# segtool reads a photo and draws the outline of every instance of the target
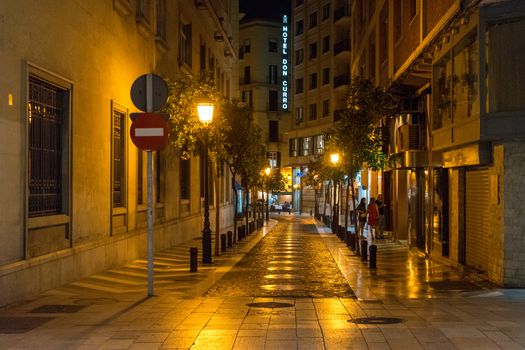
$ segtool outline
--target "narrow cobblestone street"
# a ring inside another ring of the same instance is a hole
[[[299,297],[352,297],[353,293],[319,234],[316,229],[315,225],[299,217],[283,215],[279,217],[280,222],[272,231],[227,274],[204,295],[207,296]]]
[[[372,269],[359,259],[327,228],[309,216],[289,215],[275,215],[265,227],[248,236],[220,257],[215,257],[213,265],[199,266],[198,273],[189,273],[188,248],[200,244],[197,239],[155,254],[155,297],[146,298],[147,276],[144,260],[139,260],[47,292],[32,300],[0,310],[0,349],[131,349],[135,350],[150,349],[364,349],[525,349],[525,291],[501,289],[473,275],[465,275],[420,255],[409,252],[400,242],[378,241],[378,268]]]

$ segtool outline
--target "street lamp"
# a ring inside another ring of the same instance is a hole
[[[269,219],[269,194],[270,194],[268,190],[268,182],[269,178],[268,178],[271,172],[271,168],[267,167],[265,170],[266,178],[266,187],[267,195],[266,212],[266,221],[270,220]]]
[[[339,216],[338,211],[338,207],[336,199],[337,193],[337,186],[336,181],[334,175],[334,179],[333,200],[334,204],[333,209],[334,209],[332,214],[333,218],[332,225],[332,231],[336,231],[338,227]],[[334,153],[330,154],[330,160],[333,166],[335,167],[339,164],[340,158],[339,153]]]
[[[204,227],[202,231],[203,236],[202,239],[202,264],[208,264],[212,263],[211,234],[209,215],[209,191],[208,168],[208,133],[209,131],[208,126],[212,120],[213,116],[214,106],[213,102],[207,98],[200,98],[197,103],[197,110],[200,121],[205,125],[204,150],[204,223]]]

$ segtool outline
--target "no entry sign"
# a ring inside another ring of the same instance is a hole
[[[159,115],[155,113],[143,113],[133,121],[130,130],[130,136],[133,142],[139,149],[147,151],[155,151],[161,149],[167,144],[168,138],[168,126],[165,120]]]

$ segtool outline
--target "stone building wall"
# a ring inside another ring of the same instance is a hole
[[[504,160],[504,154],[505,150],[503,145],[495,145],[493,148],[493,163],[489,170],[490,201],[486,204],[489,205],[490,215],[489,221],[490,227],[489,257],[490,261],[488,265],[489,269],[487,272],[489,278],[493,281],[499,284],[503,284],[503,272],[504,244],[505,240],[504,233],[503,211],[504,203],[503,188]]]
[[[504,245],[504,275],[503,282],[506,287],[525,287],[525,182],[525,142],[507,142],[505,146],[504,162],[505,168],[502,191],[505,205],[503,217],[504,219],[504,232],[505,236]]]

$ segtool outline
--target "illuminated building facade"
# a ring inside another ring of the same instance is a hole
[[[238,98],[237,48],[239,15],[238,1],[222,0],[169,1],[165,0],[96,0],[87,2],[35,2],[1,1],[0,8],[1,17],[0,62],[5,67],[0,88],[0,164],[1,217],[0,222],[0,305],[29,297],[43,291],[118,265],[145,255],[146,197],[146,157],[129,140],[130,112],[137,112],[130,99],[130,87],[138,76],[150,71],[172,80],[179,73],[197,74],[202,70],[211,71],[223,96]],[[155,242],[157,250],[199,236],[202,228],[202,207],[199,158],[182,161],[172,148],[154,154]],[[232,223],[230,179],[226,174],[220,189],[216,189],[213,208],[221,207],[221,223]]]
[[[392,167],[383,173],[382,187],[388,207],[388,224],[397,239],[407,240],[411,247],[422,251],[453,266],[473,268],[500,285],[525,287],[525,222],[521,219],[525,188],[525,183],[521,180],[524,169],[523,155],[525,151],[525,111],[523,77],[525,69],[523,41],[511,39],[521,37],[525,32],[525,4],[521,1],[485,1],[451,0],[437,1],[415,0],[378,1],[354,0],[352,4],[352,74],[363,76],[388,89],[398,97],[403,111],[393,120],[385,123],[385,130],[389,136],[385,147],[393,157]]]

